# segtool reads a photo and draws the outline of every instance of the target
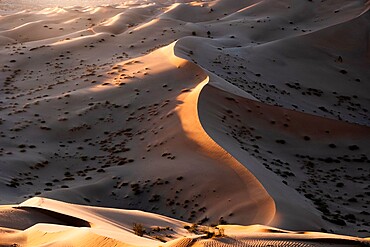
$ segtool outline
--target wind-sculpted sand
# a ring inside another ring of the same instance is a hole
[[[370,151],[368,145],[370,136],[369,61],[368,45],[369,27],[369,3],[365,1],[305,1],[294,3],[287,1],[234,1],[219,0],[215,1],[158,1],[94,7],[71,7],[1,12],[0,23],[0,192],[0,246],[308,246],[367,246],[370,229],[369,200]]]

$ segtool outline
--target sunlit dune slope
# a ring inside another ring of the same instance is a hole
[[[243,1],[158,1],[139,4],[135,1],[113,6],[51,8],[0,15],[0,204],[17,204],[0,207],[0,243],[30,246],[158,246],[167,240],[166,246],[329,246],[359,246],[369,244],[363,239],[304,231],[325,232],[364,237],[370,234],[368,206],[370,164],[368,143],[370,138],[369,115],[369,2],[360,0],[292,1],[285,0]],[[224,226],[227,235],[212,239],[203,238],[208,228],[191,224]],[[133,234],[133,223],[144,224],[149,232],[142,237]],[[164,227],[163,233],[157,235],[150,227]],[[229,226],[225,224],[253,225],[258,224],[269,226]]]
[[[85,150],[72,155],[76,158],[74,164],[66,163],[56,155],[52,162],[42,161],[29,169],[37,171],[38,176],[50,181],[49,188],[43,194],[49,197],[84,203],[96,203],[107,206],[145,209],[149,206],[155,212],[190,220],[214,222],[229,220],[240,223],[269,223],[274,215],[274,202],[253,175],[207,136],[199,123],[197,108],[197,99],[202,85],[209,79],[205,72],[199,67],[174,55],[175,43],[145,56],[115,64],[108,74],[112,77],[100,83],[96,82],[68,93],[54,89],[54,94],[24,105],[25,115],[31,112],[39,114],[48,113],[48,122],[38,126],[31,125],[24,130],[30,134],[48,132],[46,136],[47,140],[44,147],[42,141],[36,144],[46,151],[54,144],[56,149],[64,146],[71,159],[68,149]],[[31,181],[32,185],[41,186],[39,179]],[[41,154],[34,154],[34,160],[42,159]],[[197,133],[196,137],[190,136],[189,129]],[[53,109],[63,108],[62,115]],[[98,199],[94,195],[95,190],[101,193]],[[96,166],[92,166],[91,160],[98,160]],[[47,178],[52,171],[53,178]],[[85,147],[80,143],[87,143]],[[164,189],[169,192],[163,194]],[[108,122],[109,129],[105,128]],[[129,114],[123,112],[127,109]],[[177,201],[182,201],[182,206]]]
[[[22,246],[103,246],[169,246],[174,247],[197,246],[293,246],[315,247],[338,246],[367,246],[368,240],[360,238],[314,232],[298,232],[288,231],[261,225],[242,226],[234,225],[220,225],[215,228],[197,226],[190,232],[184,229],[184,225],[191,227],[189,223],[154,214],[133,210],[111,209],[77,205],[43,198],[35,197],[19,205],[3,206],[0,210],[1,215],[8,210],[14,210],[7,216],[15,218],[21,216],[19,209],[37,212],[45,217],[54,217],[65,221],[45,223],[45,219],[39,218],[39,222],[24,231],[6,228],[1,228],[0,238],[2,245],[12,246],[16,243]],[[138,224],[139,221],[146,233],[142,237],[135,235],[132,228],[132,224]],[[222,235],[210,239],[205,237],[207,232],[220,231],[222,228]],[[81,222],[88,222],[89,226],[75,225],[66,219],[73,217]],[[1,218],[1,224],[11,223]],[[31,218],[26,216],[25,221]],[[170,240],[164,244],[165,239]],[[65,214],[60,214],[62,210]]]

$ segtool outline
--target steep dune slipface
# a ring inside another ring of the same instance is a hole
[[[239,214],[245,215],[243,221],[248,222],[271,222],[275,215],[275,205],[274,201],[255,177],[241,164],[231,155],[215,142],[208,135],[204,130],[198,116],[198,101],[199,95],[204,86],[208,83],[209,78],[201,83],[188,95],[184,99],[180,98],[184,103],[178,110],[181,124],[187,137],[195,142],[199,147],[198,151],[217,161],[218,165],[225,166],[234,171],[236,175],[242,178],[241,182],[246,186],[243,189],[244,195],[240,197],[240,205],[236,206],[233,215],[241,215]],[[225,186],[229,187],[231,184],[231,180],[228,181],[224,180]],[[242,219],[238,216],[235,218],[231,217],[233,221],[238,221]]]
[[[208,134],[238,160],[257,177],[275,201],[277,210],[275,220],[270,224],[290,229],[316,229],[320,227],[328,228],[347,233],[352,231],[352,220],[348,221],[345,216],[351,212],[359,212],[357,220],[361,222],[366,222],[367,218],[357,200],[351,203],[341,200],[337,200],[343,193],[347,194],[346,199],[354,198],[366,188],[365,179],[366,162],[368,155],[366,148],[366,143],[370,135],[370,131],[368,127],[331,120],[267,105],[225,92],[211,85],[207,85],[202,91],[199,101],[199,109],[201,122]],[[338,219],[334,212],[336,208],[340,208],[343,216]],[[320,191],[326,191],[326,199],[319,195]],[[358,147],[360,151],[352,151],[351,147]],[[315,186],[306,183],[311,180]],[[329,175],[331,170],[337,173]],[[344,178],[351,178],[347,182]],[[366,228],[366,223],[361,227]],[[347,205],[346,209],[341,206]]]
[[[0,141],[0,203],[12,203],[36,196],[42,196],[75,203],[109,207],[104,209],[71,205],[40,198],[33,198],[15,209],[5,208],[3,223],[5,244],[48,245],[159,246],[153,235],[142,239],[132,234],[132,224],[141,222],[153,227],[159,222],[174,226],[176,234],[156,236],[165,240],[185,236],[167,246],[233,246],[257,245],[324,246],[295,240],[285,242],[287,235],[277,236],[278,240],[262,241],[257,235],[251,240],[236,239],[205,240],[197,236],[189,237],[183,226],[184,222],[207,224],[227,223],[250,224],[265,224],[297,230],[307,229],[366,235],[369,231],[367,206],[369,163],[368,138],[368,64],[369,4],[363,1],[306,1],[292,4],[288,1],[238,1],[221,0],[196,2],[184,1],[161,1],[139,5],[131,2],[119,6],[51,8],[36,12],[21,12],[0,17],[1,108],[0,113],[1,136]],[[159,215],[147,217],[138,212],[124,212],[110,208],[139,209],[184,220],[180,222]],[[11,222],[12,217],[26,217],[26,222]],[[281,230],[262,227],[264,231],[271,233]],[[76,218],[62,217],[66,214]],[[243,234],[250,230],[242,228]],[[252,228],[258,234],[262,231]]]

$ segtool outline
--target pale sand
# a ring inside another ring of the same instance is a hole
[[[370,102],[369,95],[369,4],[362,1],[304,1],[294,4],[287,1],[265,1],[220,0],[201,2],[160,1],[138,5],[129,3],[116,6],[52,8],[14,13],[1,13],[0,20],[1,109],[0,114],[0,204],[16,204],[0,206],[0,245],[47,246],[160,246],[162,241],[170,241],[165,246],[348,246],[365,245],[367,240],[342,235],[369,236],[369,174]],[[226,236],[210,239],[201,238],[205,228],[200,227],[191,233],[183,227],[197,222],[203,225],[231,224],[252,226],[223,225]],[[148,233],[141,238],[133,233],[133,223],[143,224]],[[271,227],[287,229],[292,231],[275,230]],[[318,233],[325,231],[341,235]]]

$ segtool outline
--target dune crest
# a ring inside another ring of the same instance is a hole
[[[195,87],[190,94],[184,98],[179,96],[179,100],[184,102],[178,109],[181,124],[188,138],[194,141],[199,147],[200,152],[204,153],[213,159],[219,161],[222,165],[227,166],[234,170],[235,173],[242,178],[245,185],[245,192],[248,190],[247,196],[239,198],[243,201],[246,202],[247,206],[243,211],[252,218],[246,221],[251,223],[258,222],[268,224],[271,222],[274,217],[275,211],[275,205],[273,200],[254,176],[232,156],[210,138],[204,130],[198,116],[198,99],[202,88],[208,83],[209,79],[208,76],[206,79]]]
[[[370,151],[367,144],[370,137],[369,60],[370,6],[367,0],[337,0],[292,2],[287,0],[208,0],[204,1],[172,0],[135,0],[116,5],[55,7],[31,10],[2,9],[0,15],[0,205],[0,246],[225,246],[367,246],[368,239],[349,236],[369,237],[370,232],[368,208]]]
[[[80,221],[89,221],[91,227],[81,227],[71,226],[65,223],[39,223],[23,231],[0,228],[0,238],[2,245],[9,246],[15,243],[25,246],[58,246],[67,244],[71,246],[128,246],[132,247],[139,246],[169,246],[173,247],[196,246],[266,246],[271,245],[280,246],[303,246],[307,247],[346,246],[365,246],[370,243],[367,239],[315,232],[298,232],[288,231],[261,225],[242,226],[234,225],[220,225],[212,229],[200,226],[192,232],[187,232],[184,228],[188,223],[154,214],[131,210],[113,209],[85,206],[70,204],[45,198],[33,198],[17,206],[14,204],[13,208],[22,208],[54,212],[68,212],[71,217],[79,218]],[[134,235],[132,229],[125,227],[139,221],[142,222],[146,231],[145,237]],[[158,241],[162,237],[154,230],[158,228],[177,238],[164,244]],[[205,237],[207,232],[217,232],[222,229],[222,235],[211,239]],[[18,212],[12,212],[13,217],[20,216]],[[3,205],[0,210],[1,214],[6,210]],[[28,216],[23,220],[29,220]]]

